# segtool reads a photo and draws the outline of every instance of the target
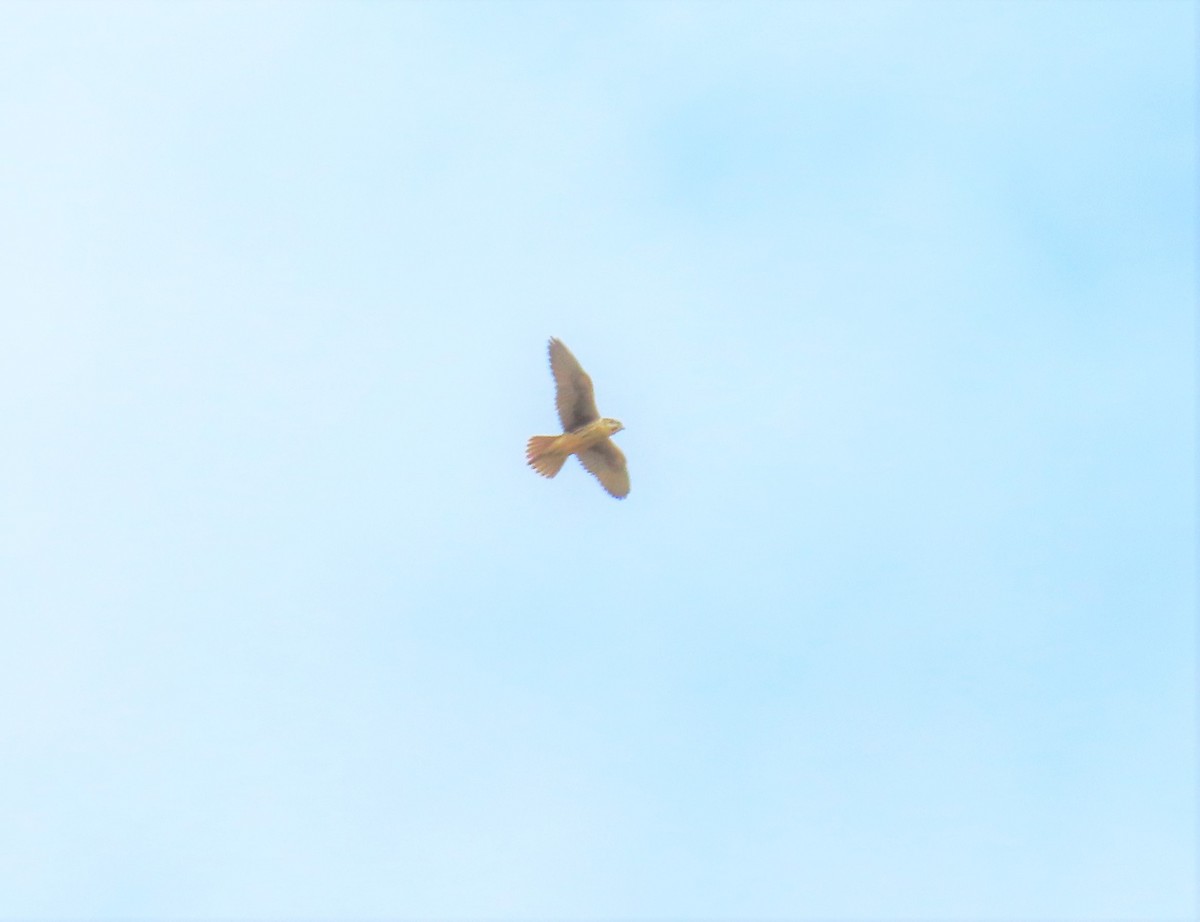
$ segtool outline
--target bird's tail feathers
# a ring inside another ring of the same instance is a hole
[[[564,453],[552,451],[551,448],[557,437],[553,436],[534,436],[529,439],[526,453],[527,463],[543,476],[553,478],[559,471],[565,462],[568,455]]]

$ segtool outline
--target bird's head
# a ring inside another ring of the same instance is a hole
[[[609,436],[624,429],[623,424],[617,420],[609,418],[604,418],[602,422]]]

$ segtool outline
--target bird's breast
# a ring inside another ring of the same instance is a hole
[[[607,438],[609,433],[602,420],[597,420],[568,433],[559,436],[554,448],[565,453],[577,453]]]

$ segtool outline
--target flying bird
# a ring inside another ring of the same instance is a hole
[[[555,337],[549,340],[550,363],[556,385],[556,405],[564,433],[556,436],[535,436],[529,439],[526,452],[527,463],[543,476],[551,479],[558,473],[569,455],[575,454],[586,469],[596,477],[607,492],[615,498],[622,499],[629,493],[630,485],[625,456],[609,437],[625,428],[619,421],[609,418],[601,418],[596,407],[592,382],[568,348]]]

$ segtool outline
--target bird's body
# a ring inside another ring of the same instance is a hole
[[[564,432],[557,436],[534,436],[528,441],[526,455],[527,461],[538,473],[551,478],[555,476],[571,454],[575,454],[587,470],[596,476],[606,491],[616,498],[623,498],[629,493],[629,478],[624,455],[609,437],[624,428],[618,420],[600,417],[596,408],[591,380],[564,344],[553,338],[548,342],[551,366],[556,382],[556,404]]]

